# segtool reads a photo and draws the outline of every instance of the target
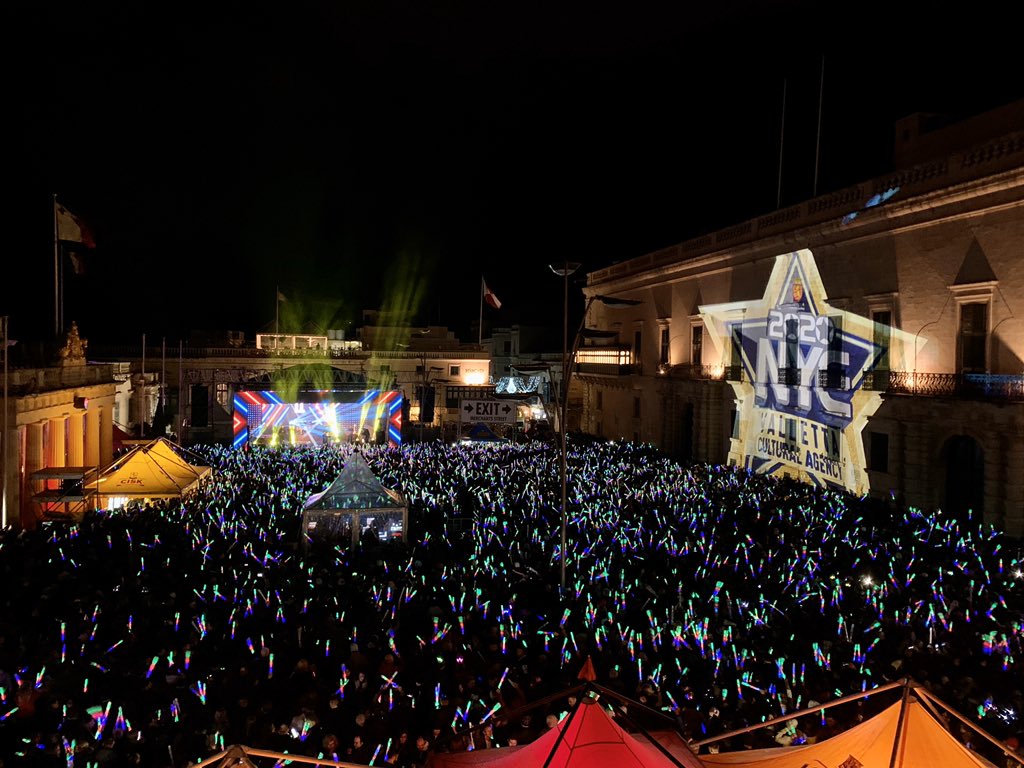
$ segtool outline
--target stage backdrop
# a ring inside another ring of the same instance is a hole
[[[233,445],[240,448],[250,441],[268,445],[320,445],[324,443],[359,442],[387,442],[393,445],[401,444],[401,415],[402,393],[398,391],[367,390],[359,392],[345,392],[327,391],[302,393],[303,402],[287,402],[275,391],[249,391],[236,393],[233,403]]]
[[[791,475],[813,484],[842,487],[858,495],[869,491],[861,430],[880,405],[881,395],[865,386],[872,376],[887,377],[887,370],[906,370],[904,354],[913,347],[914,336],[829,305],[813,254],[807,249],[777,256],[762,299],[700,307],[700,313],[719,352],[736,394],[737,420],[729,460],[763,474]]]

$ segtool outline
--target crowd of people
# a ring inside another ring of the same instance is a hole
[[[300,523],[304,501],[333,482],[354,446],[234,449],[212,446],[197,449],[215,473],[186,499],[90,513],[79,523],[2,532],[0,550],[0,765],[179,767],[217,754],[233,744],[371,765],[422,766],[432,750],[478,749],[528,743],[556,724],[574,702],[568,693],[589,657],[599,685],[643,704],[635,713],[658,712],[691,743],[908,676],[1000,739],[1017,739],[1024,696],[1019,664],[1024,633],[1024,561],[1019,544],[974,518],[885,504],[725,466],[679,465],[642,444],[576,440],[568,448],[567,552],[560,552],[561,500],[558,453],[544,444],[368,446],[359,449],[384,485],[402,492],[409,504],[409,529],[400,540],[345,542],[303,539]],[[890,703],[879,695],[774,729],[723,742],[721,750],[819,740]],[[563,556],[568,579],[559,586]]]

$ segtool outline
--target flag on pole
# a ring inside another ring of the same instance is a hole
[[[277,301],[280,302],[287,302],[288,300],[284,294],[279,290],[277,290]]]
[[[497,296],[491,291],[487,285],[485,280],[482,277],[482,283],[483,297],[485,302],[494,309],[501,309],[501,303]]]
[[[56,203],[56,214],[58,241],[79,243],[89,248],[95,248],[95,242],[91,231],[82,219],[69,211],[63,204]]]

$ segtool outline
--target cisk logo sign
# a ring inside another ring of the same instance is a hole
[[[743,373],[741,380],[732,381],[737,403],[738,426],[729,459],[760,473],[791,475],[819,485],[839,486],[859,495],[869,491],[861,431],[881,403],[880,394],[863,388],[864,378],[884,361],[891,367],[903,368],[902,349],[911,336],[863,317],[829,306],[815,260],[808,249],[778,256],[762,299],[700,307],[701,315],[725,364]]]
[[[138,477],[136,473],[132,472],[128,477],[123,478],[118,481],[118,486],[141,486],[145,483]]]

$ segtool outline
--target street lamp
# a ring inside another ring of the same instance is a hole
[[[561,553],[560,586],[564,592],[566,580],[567,545],[566,541],[567,525],[567,427],[568,393],[571,376],[571,368],[580,340],[589,329],[584,328],[590,307],[597,300],[609,306],[635,306],[642,303],[638,300],[623,299],[595,294],[587,299],[579,329],[574,337],[571,353],[568,342],[568,277],[580,268],[580,263],[567,261],[562,263],[548,265],[552,271],[564,279],[562,380],[560,386],[561,401],[558,413],[560,425],[561,534],[560,539]]]
[[[561,519],[560,558],[561,564],[560,586],[564,592],[566,581],[566,540],[567,518],[566,498],[567,494],[566,466],[567,460],[566,428],[568,391],[568,277],[580,268],[580,263],[566,261],[560,264],[548,265],[556,275],[563,277],[564,290],[563,303],[563,330],[562,375],[560,385],[560,406],[559,413],[560,449]]]

